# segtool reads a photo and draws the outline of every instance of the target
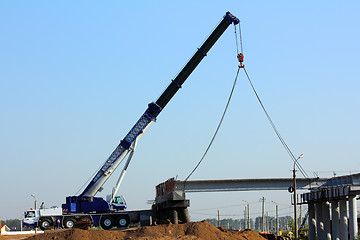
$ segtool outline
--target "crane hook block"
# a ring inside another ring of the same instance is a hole
[[[240,64],[239,66],[240,68],[244,68],[243,62],[244,60],[244,55],[241,53],[240,52],[237,56],[238,60]]]
[[[235,24],[233,25],[236,25],[241,21],[229,12],[226,12],[225,17],[224,15],[224,19],[228,20],[230,22]]]

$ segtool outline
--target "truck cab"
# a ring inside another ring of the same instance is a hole
[[[25,212],[24,213],[24,221],[23,221],[25,226],[34,227],[36,226],[40,216],[39,211],[40,210],[35,210],[31,209]]]
[[[62,216],[62,208],[54,206],[50,208],[33,209],[27,210],[29,211],[24,212],[24,226],[45,228],[51,224],[55,221],[56,221],[56,217]]]

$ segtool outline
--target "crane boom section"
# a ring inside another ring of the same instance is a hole
[[[189,61],[183,68],[172,82],[155,103],[163,109],[166,105],[176,93],[178,90],[201,61],[206,55],[211,48],[231,23],[238,24],[240,19],[238,19],[228,12],[227,12],[223,19],[213,31],[198,50]]]
[[[149,103],[148,108],[125,137],[116,148],[109,157],[79,197],[94,197],[113,172],[130,151],[130,147],[134,144],[156,118],[175,94],[197,66],[231,23],[238,24],[239,20],[231,14],[227,12],[222,20],[189,61],[183,68],[158,99],[155,103]]]

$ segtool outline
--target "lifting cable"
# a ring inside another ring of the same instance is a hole
[[[207,153],[211,146],[220,128],[226,113],[232,97],[235,87],[240,69],[239,67],[236,74],[236,75],[231,92],[229,97],[225,108],[220,121],[214,134],[210,142],[203,155],[198,163],[188,176],[187,175],[186,179],[183,181],[186,182],[199,166],[207,154]]]
[[[231,91],[226,105],[222,115],[221,119],[213,136],[209,144],[200,160],[195,167],[187,177],[185,178],[184,183],[187,181],[196,170],[199,166],[205,157],[217,135],[218,132],[221,126],[226,113],[232,97],[237,81],[240,70],[240,68],[239,66],[236,75]],[[236,29],[236,25],[234,25],[235,27],[235,36],[236,40],[237,56],[239,51],[238,48],[238,43]],[[241,50],[242,52],[242,41],[240,37]],[[240,22],[239,25],[240,27]],[[241,37],[241,32],[240,35]]]
[[[265,108],[259,96],[256,91],[248,74],[245,68],[244,67],[244,71],[253,90],[253,91],[257,98],[259,103],[261,106],[271,125],[276,134],[283,146],[286,150],[292,159],[293,161],[299,169],[302,174],[305,178],[309,178],[309,177],[305,171],[299,163],[296,158],[293,154],[288,146],[285,141],[280,134],[272,120]]]
[[[297,159],[293,154],[278,130],[277,129],[270,116],[266,110],[251,80],[245,68],[246,67],[242,65],[243,55],[242,40],[240,23],[239,21],[239,35],[241,46],[241,52],[237,55],[242,57],[241,58],[241,59],[239,57],[240,65],[244,70],[245,73],[253,91],[257,98],[259,103],[261,106],[271,125],[277,136],[291,158],[298,168],[299,170],[305,178],[309,178],[308,174],[305,171],[297,160]],[[235,29],[235,33],[236,35],[236,31]]]
[[[190,174],[184,179],[184,185],[186,182],[196,170],[199,166],[207,154],[213,142],[214,141],[221,126],[226,113],[234,91],[238,76],[240,69],[243,68],[249,82],[253,91],[256,96],[258,101],[261,106],[271,125],[277,136],[285,149],[302,174],[305,178],[309,178],[308,174],[305,171],[295,157],[277,129],[270,116],[266,110],[247,72],[243,63],[243,50],[240,21],[239,24],[239,31],[240,49],[239,53],[239,47],[237,34],[236,29],[236,24],[235,29],[236,47],[237,55],[240,65],[239,65],[230,95],[220,121],[214,134],[209,144],[200,160]]]

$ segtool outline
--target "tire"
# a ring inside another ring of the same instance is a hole
[[[124,228],[128,227],[130,223],[130,219],[128,215],[124,214],[122,215],[121,215],[117,218],[116,222],[116,226],[119,228]]]
[[[51,220],[47,219],[43,219],[42,221],[41,219],[40,225],[40,229],[44,230],[49,227],[51,226]]]
[[[71,218],[68,218],[64,220],[63,225],[65,228],[74,228],[75,226],[75,222],[76,222],[75,220]]]
[[[100,225],[104,230],[108,230],[112,228],[112,226],[113,228],[115,224],[114,223],[114,219],[112,217],[108,216],[102,216],[100,221]]]

